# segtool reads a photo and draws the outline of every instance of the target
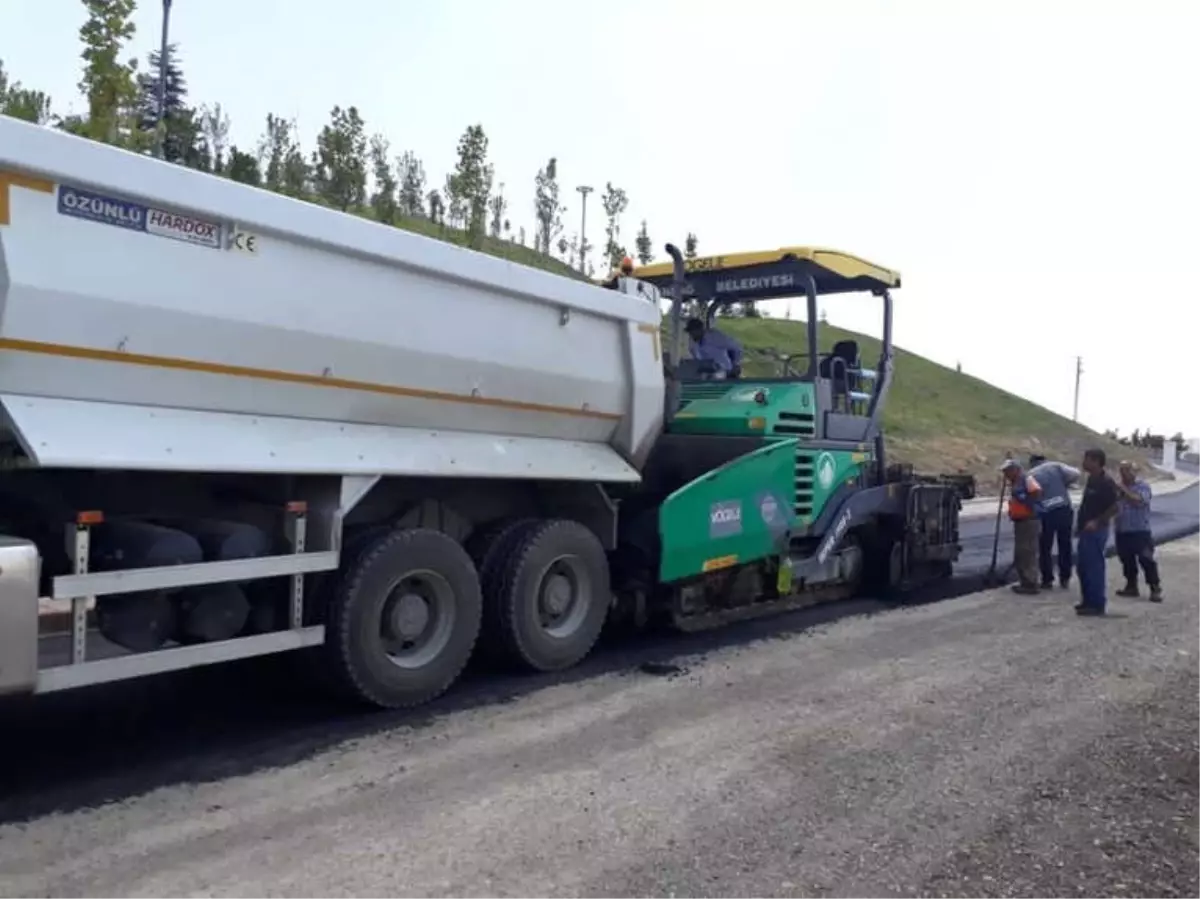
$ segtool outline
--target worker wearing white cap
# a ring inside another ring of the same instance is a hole
[[[1039,515],[1042,490],[1036,479],[1025,472],[1019,462],[1013,459],[1006,459],[1000,469],[1008,483],[1010,494],[1008,506],[1009,517],[1013,524],[1014,538],[1014,564],[1019,581],[1013,588],[1014,592],[1025,595],[1033,595],[1040,592],[1038,563],[1040,530]]]

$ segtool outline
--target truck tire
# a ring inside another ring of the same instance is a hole
[[[501,633],[501,626],[498,610],[498,603],[489,601],[488,597],[496,595],[500,578],[507,563],[522,540],[526,531],[540,523],[536,518],[501,519],[480,528],[467,540],[466,547],[476,566],[484,599],[483,603],[481,629],[482,638],[479,643],[478,653],[489,662],[502,665],[509,661],[509,657],[497,639],[489,639],[488,635]]]
[[[537,524],[539,520],[532,518],[519,518],[517,519],[503,519],[480,528],[467,540],[466,548],[476,566],[480,581],[486,595],[488,583],[496,576],[497,571],[509,557],[520,540],[524,531]]]
[[[567,520],[549,520],[521,528],[512,550],[487,585],[483,638],[490,651],[521,667],[540,672],[567,669],[583,659],[594,646],[605,623],[611,600],[607,558],[601,543],[590,530],[578,522]]]
[[[326,617],[326,646],[332,672],[343,689],[359,700],[381,707],[394,709],[417,706],[438,697],[454,683],[468,661],[480,629],[481,593],[475,567],[465,550],[448,535],[429,529],[394,530],[376,537],[347,563],[332,591]]]

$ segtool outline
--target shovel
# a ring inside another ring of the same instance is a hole
[[[1007,564],[1003,571],[998,571],[998,549],[1003,517],[1004,500],[1007,487],[1007,480],[1002,477],[999,493],[993,540],[991,563],[983,579],[984,585],[989,587],[1005,583],[1012,568],[1012,563]]]

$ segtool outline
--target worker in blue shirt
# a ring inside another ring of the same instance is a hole
[[[1034,454],[1029,459],[1029,474],[1036,479],[1042,490],[1039,516],[1040,520],[1039,561],[1042,589],[1050,589],[1054,582],[1054,549],[1057,542],[1058,579],[1062,589],[1068,589],[1073,568],[1072,536],[1074,515],[1069,489],[1081,480],[1081,471],[1058,461],[1049,461],[1042,455]]]
[[[1161,602],[1163,598],[1150,523],[1152,491],[1148,483],[1139,477],[1135,464],[1124,460],[1119,467],[1119,479],[1115,484],[1120,495],[1119,508],[1115,521],[1115,536],[1116,550],[1121,563],[1126,583],[1125,587],[1117,592],[1117,596],[1138,597],[1138,570],[1140,566],[1150,592],[1150,602]]]
[[[690,339],[690,347],[693,358],[713,362],[718,378],[740,378],[743,353],[741,345],[733,338],[714,328],[707,328],[699,318],[690,318],[686,324],[685,329]]]

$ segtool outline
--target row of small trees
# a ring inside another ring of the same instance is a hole
[[[135,33],[136,0],[81,0],[88,16],[80,31],[83,67],[79,88],[86,101],[86,114],[57,115],[47,94],[9,79],[0,60],[0,113],[143,153],[160,152],[170,162],[406,228],[421,230],[480,249],[495,249],[495,241],[526,246],[544,257],[556,257],[594,273],[591,263],[582,264],[594,247],[580,245],[581,235],[565,235],[558,160],[553,157],[534,175],[534,231],[530,246],[524,226],[513,227],[504,182],[498,183],[488,155],[489,141],[482,124],[468,126],[458,141],[456,163],[440,187],[430,184],[423,161],[410,148],[396,153],[386,135],[370,133],[357,106],[335,106],[316,138],[316,148],[305,153],[294,120],[270,113],[256,146],[240,147],[230,141],[230,120],[219,103],[192,105],[177,44],[168,46],[164,90],[160,109],[160,53],[151,52],[144,67],[126,51]],[[605,217],[603,263],[614,268],[628,252],[622,236],[622,218],[628,207],[627,191],[608,182],[600,198]],[[645,219],[635,237],[633,254],[645,265],[655,256]],[[688,255],[696,255],[696,236],[687,235]]]
[[[1126,446],[1158,450],[1162,450],[1165,444],[1169,442],[1174,444],[1177,458],[1189,450],[1188,442],[1180,431],[1168,438],[1164,435],[1152,433],[1148,430],[1144,432],[1135,429],[1129,436],[1120,436],[1116,430],[1107,430],[1104,435]]]

